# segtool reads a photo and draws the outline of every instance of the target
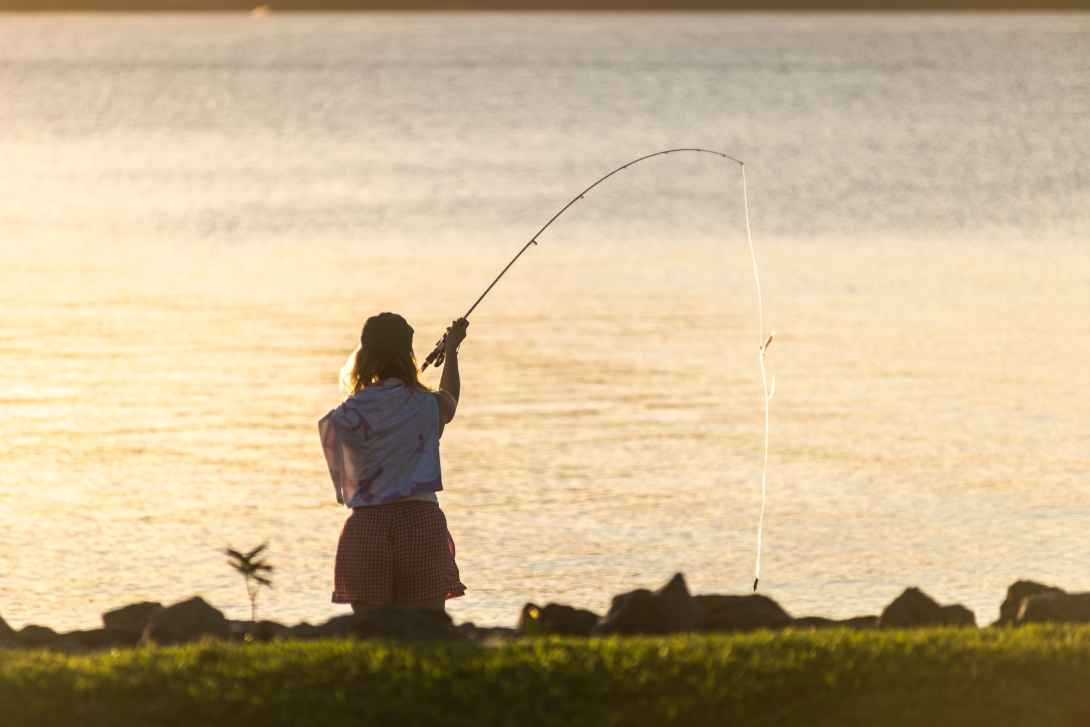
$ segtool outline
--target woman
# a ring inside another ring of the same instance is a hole
[[[454,418],[459,396],[458,346],[466,336],[468,321],[459,318],[447,329],[445,362],[438,391],[432,392],[420,379],[412,346],[413,330],[401,315],[385,312],[366,320],[359,347],[341,375],[349,397],[319,422],[319,432],[339,503],[353,509],[340,534],[335,563],[333,602],[351,604],[354,611],[369,606],[397,604],[445,611],[445,600],[465,595],[454,556],[455,548],[435,493],[442,489],[438,441],[446,424]]]

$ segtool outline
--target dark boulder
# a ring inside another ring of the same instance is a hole
[[[1056,623],[1085,624],[1090,623],[1090,592],[1071,594],[1063,592],[1059,593],[1043,593],[1024,598],[1014,624],[1043,623]]]
[[[6,645],[14,642],[16,633],[4,619],[0,616],[0,646]]]
[[[745,632],[763,628],[773,630],[782,629],[793,624],[793,618],[772,599],[759,594],[747,595],[699,595],[695,597],[704,615],[706,630],[716,632]]]
[[[941,612],[944,625],[957,627],[976,628],[975,612],[960,604],[950,604],[941,607]]]
[[[142,634],[126,629],[103,628],[90,630],[70,632],[62,635],[64,646],[70,650],[102,650],[116,648],[130,648],[135,646]]]
[[[590,611],[552,602],[542,608],[528,602],[522,609],[517,629],[521,635],[556,635],[587,636],[600,619],[599,615]]]
[[[45,648],[56,646],[63,639],[62,635],[47,627],[35,625],[27,625],[15,634],[14,643],[16,647],[27,649]]]
[[[105,628],[135,632],[138,636],[142,634],[152,616],[164,607],[158,602],[138,602],[107,612],[102,615],[103,624]]]
[[[95,650],[134,646],[140,636],[129,631],[110,629],[98,629],[58,633],[48,627],[29,625],[16,634],[12,645],[18,648],[29,649],[43,648],[63,652],[75,652],[87,650]]]
[[[804,617],[793,620],[792,627],[797,628],[821,629],[832,628],[845,628],[859,630],[869,630],[877,628],[879,616],[858,616],[847,619],[839,620],[820,617]]]
[[[840,621],[839,624],[845,627],[863,630],[878,629],[879,616],[871,615],[865,615],[850,618]]]
[[[231,638],[231,630],[227,620],[222,613],[199,597],[194,597],[157,611],[151,616],[140,640],[140,644],[181,644],[207,637],[226,639]]]
[[[1020,580],[1011,585],[1008,589],[1006,597],[1000,607],[1000,616],[994,625],[999,626],[1011,624],[1015,621],[1022,606],[1024,600],[1030,597],[1047,594],[1061,595],[1067,593],[1062,589],[1031,581]]]
[[[975,617],[972,611],[959,604],[941,606],[918,588],[913,587],[907,589],[884,609],[878,621],[878,628],[907,628],[933,626],[976,627]]]
[[[227,622],[230,633],[230,638],[235,641],[244,641],[254,626],[254,622],[246,620],[234,620],[228,619]]]
[[[393,606],[379,606],[364,609],[359,612],[334,618],[316,628],[313,638],[341,638],[352,637],[360,639],[388,639],[430,641],[456,640],[463,637],[454,626],[449,615],[441,611]]]
[[[612,600],[610,610],[592,630],[592,634],[607,635],[664,634],[704,630],[704,614],[698,602],[689,592],[682,574],[678,573],[664,586],[656,592],[640,589],[615,596]]]
[[[474,641],[497,640],[495,639],[507,640],[519,635],[516,629],[504,627],[478,627],[472,622],[466,622],[457,626],[456,629],[461,638]]]
[[[271,641],[277,637],[286,634],[290,631],[289,627],[283,624],[274,621],[262,620],[253,623],[245,637],[245,641],[267,642]]]
[[[290,627],[285,631],[273,637],[278,640],[307,640],[320,638],[319,627],[307,622],[303,622]]]

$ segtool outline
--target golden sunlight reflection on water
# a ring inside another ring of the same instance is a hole
[[[782,17],[606,19],[414,16],[269,18],[256,25],[218,17],[4,19],[0,151],[17,172],[0,178],[0,612],[12,625],[92,626],[101,611],[143,598],[170,602],[199,592],[235,619],[249,614],[245,593],[218,550],[271,540],[276,586],[260,600],[258,613],[285,621],[328,617],[333,548],[345,512],[336,506],[317,440],[316,421],[338,401],[337,375],[367,314],[394,309],[410,319],[423,352],[538,227],[576,191],[615,165],[679,139],[746,155],[768,328],[778,332],[767,362],[777,381],[761,588],[797,615],[873,613],[909,584],[992,619],[1007,583],[1026,576],[1086,590],[1088,423],[1090,419],[1090,260],[1081,149],[1089,95],[1062,90],[1085,87],[1086,21],[1060,16],[1027,21],[1017,68],[1005,65],[1010,19],[834,19]],[[524,601],[558,601],[603,610],[614,592],[658,584],[680,569],[697,592],[746,592],[752,579],[763,429],[755,297],[734,166],[672,157],[604,185],[541,239],[474,315],[463,353],[463,404],[442,442],[446,510],[468,594],[449,606],[457,619],[511,625]],[[1032,140],[1017,176],[1001,155],[1018,137]],[[948,152],[920,161],[913,149],[946,138]],[[519,47],[503,37],[541,44],[531,69]],[[943,96],[946,88],[991,88],[990,95]],[[646,55],[627,54],[626,37],[646,42]],[[1014,73],[1058,82],[1018,85]],[[813,159],[836,151],[836,168]],[[1018,105],[1026,87],[1038,106]],[[591,50],[583,32],[605,39]]]
[[[401,260],[372,260],[362,269],[310,249],[298,254],[246,245],[229,251],[176,248],[143,263],[115,250],[122,262],[66,256],[39,267],[37,257],[6,268],[4,304],[9,311],[3,361],[4,448],[3,515],[7,606],[14,620],[66,614],[70,625],[128,598],[176,599],[198,591],[242,617],[244,601],[215,549],[272,540],[278,588],[264,599],[267,612],[288,619],[327,614],[331,552],[344,513],[335,505],[314,435],[315,421],[337,401],[336,374],[364,315],[377,309],[403,310],[426,342],[443,326],[442,309],[417,293],[453,280],[449,297],[468,301],[484,253],[419,261],[414,288],[406,290]],[[1074,582],[1083,522],[1079,486],[1086,471],[1084,348],[1058,347],[1081,300],[1075,269],[1068,287],[1051,267],[966,245],[869,256],[833,255],[821,246],[778,241],[763,248],[770,317],[782,330],[768,361],[777,378],[764,572],[769,591],[795,608],[845,614],[875,608],[903,583],[923,582],[943,597],[983,601],[1027,568]],[[450,607],[459,616],[503,623],[524,600],[562,599],[602,609],[609,595],[634,582],[653,584],[679,568],[698,590],[742,590],[752,566],[761,431],[754,309],[745,272],[721,266],[702,286],[698,262],[681,256],[649,266],[584,257],[586,276],[625,282],[599,291],[567,269],[574,261],[541,251],[474,320],[463,355],[464,404],[442,443],[448,489],[442,495],[470,595]],[[691,266],[692,288],[655,291],[654,272]],[[954,271],[974,260],[972,279],[946,285],[934,278],[935,263]],[[1047,281],[1049,291],[1014,301],[1008,293]]]

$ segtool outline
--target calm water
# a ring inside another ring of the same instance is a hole
[[[670,146],[710,146],[746,160],[767,327],[779,331],[767,362],[776,379],[762,589],[797,614],[872,614],[909,584],[994,619],[1005,585],[1022,576],[1090,590],[1090,121],[1090,15],[361,15],[275,16],[4,16],[0,15],[0,611],[14,625],[93,626],[100,611],[139,599],[171,601],[199,592],[237,619],[249,614],[244,590],[217,550],[271,541],[277,589],[262,596],[261,614],[287,621],[328,617],[333,552],[341,521],[316,436],[316,421],[338,401],[336,375],[368,314],[395,309],[411,319],[422,350],[471,302],[522,243],[576,192],[621,162]],[[671,155],[632,168],[589,195],[550,229],[475,314],[463,352],[463,406],[443,440],[447,511],[468,596],[449,605],[456,619],[510,625],[524,600],[556,600],[603,610],[614,592],[658,584],[681,569],[696,592],[746,592],[752,580],[762,440],[756,296],[744,233],[739,167],[708,156]]]

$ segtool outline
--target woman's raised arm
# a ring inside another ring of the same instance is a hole
[[[441,436],[445,424],[450,422],[454,417],[457,407],[460,394],[460,378],[458,364],[458,346],[466,338],[466,332],[469,322],[463,317],[452,322],[451,326],[447,330],[446,339],[445,358],[439,388],[435,395],[439,409],[440,431]]]

